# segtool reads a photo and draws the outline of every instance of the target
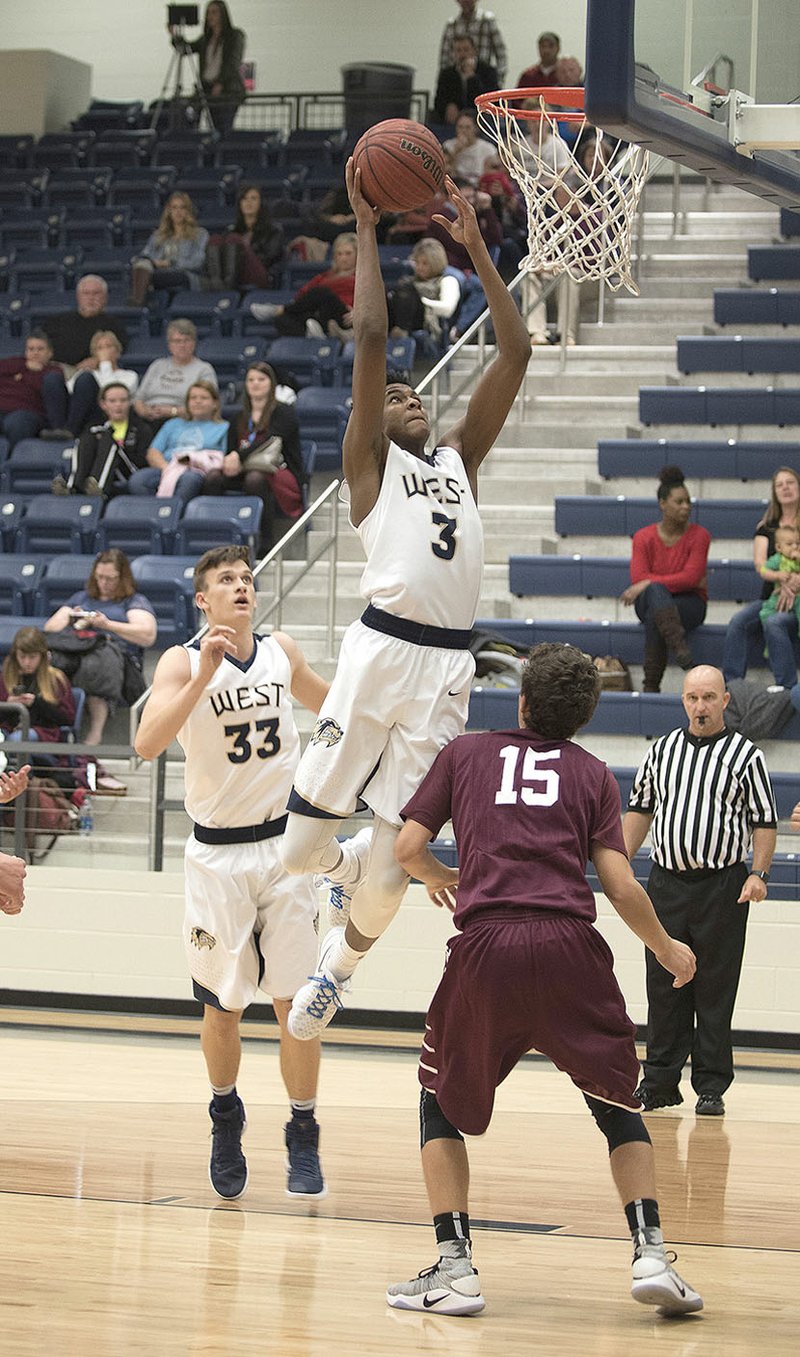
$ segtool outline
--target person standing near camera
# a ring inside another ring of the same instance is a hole
[[[203,32],[199,38],[189,42],[179,36],[173,21],[174,8],[190,8],[169,6],[170,29],[174,41],[181,40],[186,49],[198,54],[202,88],[208,102],[209,113],[216,129],[223,137],[231,131],[237,109],[244,99],[245,90],[240,68],[244,53],[246,39],[243,30],[234,27],[225,0],[210,0],[206,7]],[[197,8],[193,22],[197,22]]]

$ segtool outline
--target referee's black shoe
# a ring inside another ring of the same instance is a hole
[[[723,1116],[725,1113],[725,1108],[724,1101],[721,1095],[713,1093],[704,1093],[699,1095],[696,1105],[695,1111],[697,1116]]]
[[[642,1103],[644,1111],[649,1112],[683,1104],[683,1098],[678,1088],[658,1092],[647,1088],[643,1081],[636,1090],[635,1095]]]

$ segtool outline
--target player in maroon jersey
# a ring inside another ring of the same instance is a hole
[[[665,1252],[656,1197],[654,1155],[635,1092],[639,1071],[632,1026],[614,975],[611,950],[593,925],[597,909],[584,867],[591,858],[604,892],[622,918],[682,986],[693,978],[696,960],[689,947],[667,936],[631,869],[622,836],[619,788],[606,765],[570,741],[595,710],[600,681],[592,661],[572,646],[545,644],[534,647],[523,671],[518,730],[462,735],[443,749],[405,809],[395,852],[402,866],[425,885],[434,902],[452,909],[461,933],[448,942],[445,972],[429,1008],[420,1061],[422,1163],[440,1254],[438,1262],[411,1281],[388,1288],[390,1306],[460,1316],[484,1309],[477,1272],[472,1265],[468,1210],[469,1169],[463,1134],[482,1134],[490,1123],[496,1089],[523,1055],[535,1046],[573,1079],[609,1144],[611,1172],[625,1210],[634,1245],[632,1296],[674,1315],[702,1309],[702,1298],[675,1273]],[[444,867],[427,845],[451,818],[459,851],[459,870]]]

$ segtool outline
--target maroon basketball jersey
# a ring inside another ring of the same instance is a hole
[[[594,896],[585,876],[593,842],[625,854],[618,786],[606,765],[570,741],[545,740],[527,729],[463,735],[442,749],[420,787],[402,811],[403,818],[415,820],[436,835],[451,818],[458,846],[460,876],[454,922],[460,927],[482,912],[518,907],[563,912],[591,921],[596,917]]]

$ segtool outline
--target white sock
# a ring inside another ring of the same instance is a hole
[[[366,955],[366,951],[358,951],[347,944],[343,935],[339,942],[335,944],[326,960],[325,969],[326,973],[338,983],[342,983],[352,975],[362,958]]]

